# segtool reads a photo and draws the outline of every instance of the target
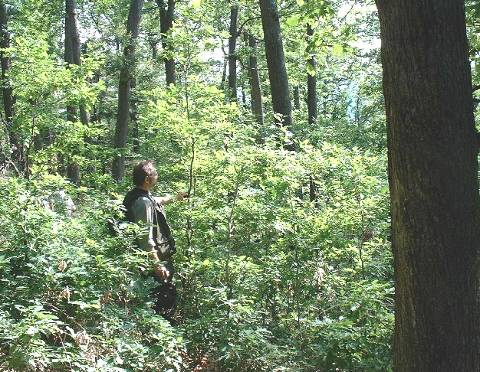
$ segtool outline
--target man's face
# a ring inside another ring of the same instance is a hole
[[[156,184],[158,179],[158,175],[156,171],[153,171],[151,175],[146,177],[145,180],[145,187],[149,190],[153,189]]]

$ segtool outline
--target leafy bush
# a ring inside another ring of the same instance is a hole
[[[149,293],[153,281],[143,279],[139,267],[146,264],[146,257],[132,247],[133,234],[118,238],[108,236],[105,221],[115,206],[106,195],[85,189],[74,189],[59,178],[47,177],[41,180],[29,182],[13,179],[1,180],[0,196],[3,201],[0,207],[0,228],[2,232],[0,306],[1,315],[0,330],[0,353],[3,367],[33,370],[65,370],[72,369],[87,370],[94,367],[145,370],[167,369],[180,370],[184,345],[181,335],[164,320],[153,314]],[[59,188],[63,188],[78,201],[79,211],[71,217],[46,207],[50,193]]]
[[[388,210],[386,181],[380,176],[385,165],[382,157],[355,149],[350,150],[325,142],[319,150],[306,145],[296,154],[267,145],[261,152],[254,146],[232,137],[226,152],[221,142],[203,147],[201,139],[195,144],[204,154],[195,160],[195,181],[191,201],[170,206],[168,211],[179,249],[176,259],[179,300],[177,319],[179,325],[174,328],[152,312],[149,292],[154,284],[142,274],[141,268],[148,266],[147,257],[132,246],[137,230],[133,225],[119,238],[108,234],[105,221],[118,207],[121,195],[86,187],[75,188],[58,177],[48,176],[31,181],[4,178],[0,184],[2,245],[0,256],[2,286],[0,292],[1,305],[0,348],[4,367],[38,370],[75,368],[79,369],[190,370],[203,358],[222,370],[388,370],[391,359],[390,342],[393,324],[391,256],[388,239]],[[53,196],[62,189],[75,200],[78,209],[70,218],[66,210],[45,208]],[[157,155],[160,160],[168,148],[160,140]],[[174,181],[161,186],[168,188],[180,183]],[[315,190],[313,201],[309,192],[313,182]],[[173,173],[166,181],[175,179]]]

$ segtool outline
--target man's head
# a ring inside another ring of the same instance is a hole
[[[158,175],[157,171],[152,160],[146,160],[142,161],[135,166],[133,170],[133,183],[138,187],[147,190],[151,190],[155,185],[157,181]]]

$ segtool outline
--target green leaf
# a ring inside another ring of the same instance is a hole
[[[299,24],[300,20],[300,16],[298,15],[294,15],[290,17],[286,20],[287,25],[291,27],[293,27]]]
[[[334,56],[339,57],[343,56],[344,52],[344,49],[342,45],[340,44],[334,44],[332,49],[332,53]]]
[[[198,9],[201,5],[201,1],[203,0],[191,0],[190,5],[191,6],[196,9]]]

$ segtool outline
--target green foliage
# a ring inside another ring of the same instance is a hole
[[[136,226],[129,226],[121,237],[111,237],[106,228],[107,217],[120,217],[119,206],[130,180],[115,185],[109,176],[116,114],[118,79],[128,7],[128,1],[79,1],[79,21],[85,46],[81,66],[65,66],[62,54],[62,6],[39,0],[16,3],[9,28],[13,31],[12,46],[6,53],[13,58],[10,78],[16,99],[13,132],[19,138],[25,157],[27,179],[1,175],[0,185],[0,369],[29,370],[188,371],[204,361],[221,371],[383,371],[391,369],[391,341],[393,329],[393,279],[390,245],[383,106],[377,48],[363,47],[378,35],[378,25],[372,21],[372,9],[355,6],[349,11],[341,1],[279,1],[290,83],[298,88],[303,101],[307,74],[318,77],[318,119],[315,125],[308,124],[303,102],[295,112],[293,129],[297,152],[286,151],[277,144],[287,133],[272,124],[272,113],[264,53],[259,42],[258,59],[267,123],[259,128],[250,112],[248,93],[244,104],[229,103],[224,94],[221,47],[228,37],[229,2],[203,1],[177,2],[177,18],[168,36],[173,44],[178,84],[165,89],[157,5],[150,1],[144,9],[135,66],[136,86],[132,91],[132,119],[137,114],[139,148],[134,150],[132,135],[125,151],[129,168],[137,159],[155,159],[159,172],[158,194],[189,190],[190,200],[166,207],[178,248],[175,260],[179,301],[175,328],[153,312],[150,291],[155,283],[144,274],[150,264],[145,254],[135,249]],[[262,36],[256,1],[239,2],[240,25],[261,40]],[[239,37],[239,91],[247,92],[246,58],[248,49]],[[92,117],[89,124],[67,121],[66,106],[85,107]],[[71,160],[80,165],[82,187],[74,187],[61,176]],[[71,216],[58,195],[62,190],[74,200],[77,209]],[[315,35],[306,40],[306,23],[314,24]],[[306,61],[314,54],[318,63],[315,71]]]
[[[74,122],[66,121],[66,106],[81,105],[89,111],[99,92],[104,88],[102,83],[90,84],[86,81],[91,78],[92,72],[98,67],[99,61],[93,58],[85,58],[81,67],[73,66],[67,66],[51,55],[46,34],[33,29],[26,28],[21,36],[15,37],[10,53],[16,57],[13,61],[11,69],[11,83],[16,96],[14,126],[17,136],[21,139],[26,155],[27,166],[32,168],[32,173],[41,173],[47,170],[51,171],[62,166],[53,160],[57,155],[69,161],[73,160],[87,164],[91,161],[84,156],[95,147],[85,143],[84,139],[95,134],[95,129],[87,127],[78,120]],[[35,66],[35,73],[32,75],[32,66]]]
[[[388,244],[386,182],[380,175],[385,165],[383,158],[325,143],[320,149],[306,146],[296,154],[266,146],[262,151],[238,137],[231,136],[227,152],[222,141],[215,142],[214,127],[202,128],[198,122],[193,131],[199,134],[194,165],[195,186],[190,204],[172,206],[169,213],[181,251],[176,255],[182,324],[175,331],[149,309],[148,282],[141,278],[139,267],[146,266],[145,257],[132,248],[132,234],[117,238],[108,237],[105,230],[105,220],[114,204],[104,195],[87,188],[73,189],[58,178],[49,177],[27,184],[12,180],[3,182],[2,229],[5,233],[1,264],[8,269],[2,276],[2,351],[9,366],[56,367],[67,365],[128,368],[144,370],[158,366],[158,353],[163,353],[166,365],[180,370],[183,342],[194,359],[206,354],[227,370],[270,370],[277,367],[303,369],[328,368],[383,370],[389,367],[392,318],[391,259]],[[65,188],[78,203],[79,210],[73,218],[45,209],[41,204],[57,188]],[[169,153],[172,137],[160,135],[156,156],[161,159]],[[185,179],[185,175],[166,165],[161,168],[166,180]],[[310,174],[315,179],[317,198],[310,203],[306,190]],[[185,148],[185,157],[188,161],[189,132],[183,139],[178,131],[170,131]],[[190,221],[192,233],[188,241],[185,221]]]
[[[251,127],[239,121],[233,127],[228,116],[233,114],[214,91],[193,82],[189,87],[194,101],[189,122],[185,116],[185,107],[172,105],[179,100],[172,92],[151,103],[145,111],[152,137],[145,140],[146,148],[157,161],[165,192],[188,186],[188,178],[191,174],[193,187],[189,204],[172,206],[169,212],[181,250],[177,258],[181,280],[183,326],[190,350],[200,358],[205,353],[219,362],[225,370],[268,370],[294,364],[299,368],[366,368],[384,370],[389,367],[392,318],[392,266],[388,239],[388,218],[387,187],[383,172],[385,165],[384,157],[356,149],[351,150],[324,142],[319,149],[305,143],[297,153],[277,149],[273,137],[270,145],[259,148],[252,139]],[[318,343],[325,345],[311,350],[316,362],[311,365],[305,362],[310,357],[289,350]],[[311,203],[308,194],[310,176],[315,183],[316,199]],[[333,342],[345,332],[350,333],[349,340]],[[362,313],[349,310],[354,306],[362,307]],[[194,95],[198,88],[202,97]],[[324,318],[340,321],[320,321]],[[311,330],[321,330],[321,336]],[[192,159],[192,143],[195,151]]]
[[[132,237],[112,238],[106,232],[105,219],[113,206],[106,196],[86,189],[75,190],[58,178],[47,177],[27,184],[14,179],[1,181],[1,213],[0,228],[3,242],[0,254],[2,267],[0,278],[2,285],[0,291],[1,304],[0,343],[1,367],[36,370],[52,369],[56,370],[100,368],[121,368],[141,370],[154,370],[161,362],[164,369],[180,370],[183,341],[181,335],[162,319],[154,316],[150,307],[149,289],[153,282],[144,280],[138,267],[145,266],[146,259],[144,255],[132,248]],[[77,200],[82,201],[82,208],[72,219],[56,208],[52,211],[47,205],[52,200],[51,193],[63,187]]]

